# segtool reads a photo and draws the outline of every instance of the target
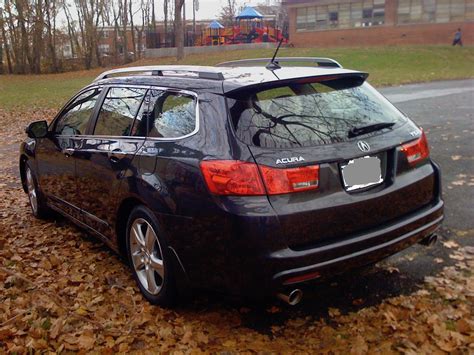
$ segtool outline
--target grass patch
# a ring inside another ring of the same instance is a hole
[[[280,51],[280,56],[314,56],[331,57],[339,61],[344,67],[369,72],[369,81],[376,86],[387,86],[438,80],[474,78],[474,47],[454,48],[450,46],[391,46],[389,47],[354,48],[332,48],[328,49],[310,48],[285,48]],[[61,74],[8,76],[0,76],[0,107],[6,109],[35,107],[48,108],[58,108],[78,90],[90,82],[105,69],[101,68],[88,71],[71,72]],[[203,65],[213,65],[217,63],[230,60],[261,57],[268,57],[273,54],[273,50],[244,50],[208,54],[190,55],[180,64]],[[159,58],[151,60],[142,60],[132,65],[169,64],[177,64],[175,58]]]

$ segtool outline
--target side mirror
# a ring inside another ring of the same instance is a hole
[[[48,126],[47,121],[43,120],[44,121],[36,121],[29,124],[25,130],[25,131],[30,138],[43,138],[47,136],[48,132]]]

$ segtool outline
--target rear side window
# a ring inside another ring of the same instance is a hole
[[[286,86],[274,87],[251,91],[247,90],[228,98],[231,116],[237,137],[246,143],[255,146],[275,148],[308,147],[342,142],[350,139],[348,135],[351,128],[365,126],[377,123],[388,122],[395,124],[405,122],[406,118],[378,92],[360,78],[339,78],[330,80],[316,82],[300,81]]]
[[[133,123],[147,90],[140,88],[110,88],[105,98],[99,113],[94,132],[94,135],[117,136],[126,136],[130,135],[131,130]]]
[[[196,98],[192,95],[176,92],[160,90],[151,90],[146,100],[148,103],[148,109],[141,110],[137,118],[137,124],[134,128],[134,134],[159,138],[179,138],[187,135],[193,132],[196,127]]]
[[[101,92],[101,88],[96,88],[84,92],[77,97],[68,107],[58,120],[55,126],[55,133],[59,135],[81,135],[85,134],[90,118],[98,98]]]

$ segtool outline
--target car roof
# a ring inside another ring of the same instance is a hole
[[[276,69],[270,69],[260,66],[219,67],[205,66],[184,66],[174,65],[172,66],[153,66],[122,68],[109,71],[103,73],[92,83],[108,85],[118,84],[123,85],[146,85],[202,92],[208,92],[220,94],[265,84],[273,84],[283,81],[288,81],[313,77],[334,76],[348,76],[357,75],[366,78],[368,74],[363,72],[345,69],[338,67],[314,67],[300,66],[283,67]]]
[[[359,75],[366,78],[367,74],[362,72],[340,68],[330,67],[283,67],[276,70],[270,70],[263,67],[238,67],[234,68],[224,68],[223,74],[225,79],[223,82],[223,90],[227,93],[244,88],[246,89],[264,84],[275,84],[279,82],[285,82],[300,79],[319,77],[326,77]]]

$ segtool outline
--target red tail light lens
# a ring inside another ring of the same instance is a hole
[[[201,169],[208,187],[211,193],[219,195],[265,195],[265,190],[259,174],[258,168],[256,164],[239,161],[225,160],[210,160],[201,162]]]
[[[429,148],[425,133],[422,130],[422,134],[420,138],[412,142],[402,145],[401,149],[405,154],[409,164],[412,166],[416,165],[419,162],[429,157]]]
[[[278,169],[265,166],[260,166],[260,169],[268,194],[272,195],[304,191],[317,189],[319,185],[319,165],[311,166],[285,169]]]
[[[209,160],[207,161],[202,161],[200,165],[206,183],[211,193],[218,195],[264,195],[267,193],[271,195],[281,194],[318,189],[319,184],[319,165],[285,169],[278,169],[246,162],[227,160]]]

